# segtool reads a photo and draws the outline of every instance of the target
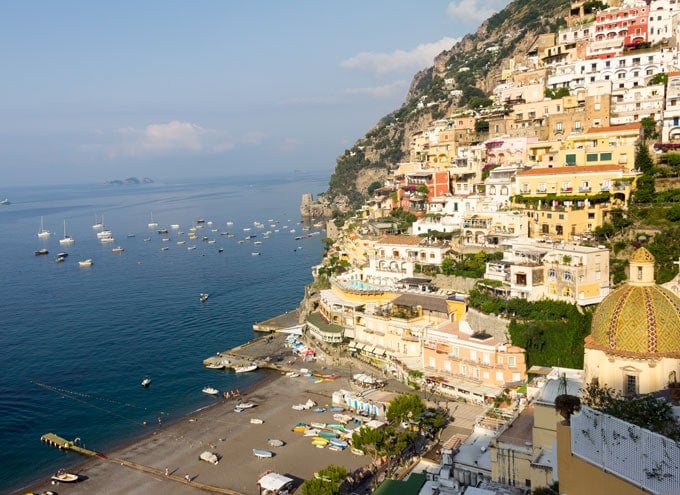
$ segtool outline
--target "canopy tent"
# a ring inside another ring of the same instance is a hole
[[[270,491],[276,493],[280,491],[285,490],[291,487],[294,480],[288,477],[277,473],[272,472],[268,473],[260,478],[257,483],[261,489]]]

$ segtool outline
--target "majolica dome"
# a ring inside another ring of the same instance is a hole
[[[630,275],[628,283],[609,294],[600,304],[594,313],[590,336],[586,338],[586,348],[599,349],[612,354],[647,357],[652,356],[680,357],[680,299],[670,291],[655,284],[653,277],[654,257],[646,248],[638,248],[630,258]]]

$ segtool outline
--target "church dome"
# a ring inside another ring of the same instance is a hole
[[[670,291],[655,284],[653,278],[653,269],[654,257],[646,248],[639,248],[630,258],[630,281],[612,292],[600,303],[593,316],[590,336],[586,338],[586,348],[599,349],[611,354],[646,357],[680,357],[680,299]]]

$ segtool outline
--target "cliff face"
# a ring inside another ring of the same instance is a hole
[[[381,181],[401,162],[409,160],[409,146],[415,134],[424,131],[431,122],[465,110],[472,95],[489,95],[495,86],[501,82],[501,71],[513,60],[518,64],[525,64],[536,40],[540,34],[555,32],[569,9],[569,2],[564,0],[515,0],[500,12],[493,15],[481,25],[475,34],[469,34],[452,47],[435,58],[433,66],[419,72],[413,78],[406,100],[400,108],[384,117],[353,146],[339,157],[324,198],[328,206],[324,212],[343,211],[360,206],[367,197],[367,189],[374,182]],[[452,97],[451,89],[462,90],[463,97]],[[319,211],[307,205],[305,211]]]

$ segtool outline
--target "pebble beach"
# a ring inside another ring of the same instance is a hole
[[[284,335],[275,334],[224,353],[234,359],[255,360],[273,356],[280,368],[256,371],[264,376],[252,390],[240,390],[240,397],[230,398],[218,397],[215,404],[173,423],[149,426],[150,432],[138,441],[120,447],[99,457],[86,458],[67,470],[80,476],[80,482],[53,484],[49,479],[16,493],[54,491],[60,494],[149,494],[228,493],[248,495],[259,494],[258,480],[267,470],[294,478],[296,488],[317,471],[331,464],[343,465],[351,472],[371,463],[370,457],[354,455],[349,449],[338,451],[313,446],[310,438],[292,430],[297,423],[334,422],[333,413],[295,410],[291,406],[311,400],[322,406],[330,405],[333,391],[350,388],[349,375],[339,370],[337,380],[323,380],[305,375],[289,376],[285,373],[306,368],[313,372],[328,373],[324,362],[308,363],[294,357],[283,345]],[[199,459],[200,454],[206,451],[216,453],[220,461],[214,465]],[[259,458],[253,455],[253,449],[271,450],[274,455],[270,458]],[[254,407],[236,413],[235,405],[252,401]],[[269,447],[267,439],[279,439],[285,443],[280,447]]]

